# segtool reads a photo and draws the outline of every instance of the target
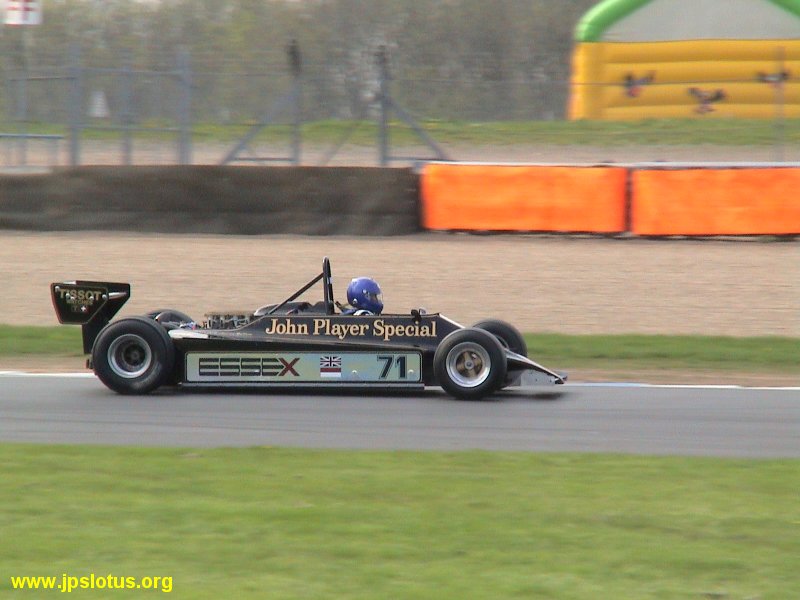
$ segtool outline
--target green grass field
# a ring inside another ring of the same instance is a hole
[[[468,452],[455,453],[318,451],[265,448],[204,450],[0,445],[3,483],[0,487],[0,595],[9,594],[11,575],[104,575],[173,577],[173,595],[188,598],[359,598],[461,599],[465,598],[632,599],[699,598],[781,600],[796,597],[800,582],[796,561],[800,553],[800,462],[584,455]],[[78,597],[94,597],[98,592],[84,591]],[[46,597],[20,592],[15,597]]]
[[[526,338],[530,355],[543,364],[556,366],[561,369],[575,368],[613,370],[637,370],[644,369],[722,371],[742,371],[772,373],[800,376],[800,339],[779,337],[741,338],[698,336],[617,335],[598,335],[576,336],[553,334],[527,334]],[[7,356],[80,356],[82,349],[80,327],[24,327],[0,325],[0,357]]]

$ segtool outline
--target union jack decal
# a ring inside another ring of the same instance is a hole
[[[320,358],[320,377],[341,377],[342,366],[341,365],[342,361],[341,356],[329,355],[325,355]]]
[[[7,0],[4,23],[8,25],[39,25],[42,21],[42,4],[41,0]]]

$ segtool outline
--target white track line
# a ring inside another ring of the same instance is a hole
[[[800,391],[800,387],[788,386],[752,386],[729,384],[658,384],[627,382],[589,382],[585,383],[574,382],[565,384],[566,387],[602,387],[623,388],[627,387],[634,388],[675,389],[737,389],[760,390]]]
[[[789,391],[800,391],[800,387],[790,386],[753,386],[722,384],[656,384],[632,382],[571,382],[560,386],[533,388],[537,391],[548,389],[556,391],[560,387],[595,387],[628,388],[680,389],[737,389],[760,390]],[[42,373],[19,371],[0,371],[0,377],[37,378],[95,378],[94,374],[90,372],[50,373]]]
[[[64,372],[46,373],[19,371],[0,371],[0,377],[15,377],[22,378],[45,377],[56,378],[60,377],[69,378],[86,378],[95,377],[94,373],[90,372]]]

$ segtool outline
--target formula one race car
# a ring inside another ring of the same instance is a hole
[[[111,321],[130,296],[129,283],[77,281],[50,284],[53,304],[60,323],[82,325],[84,353],[91,355],[87,365],[107,387],[121,394],[146,394],[162,386],[201,387],[258,387],[267,389],[285,387],[383,389],[420,389],[435,384],[459,399],[480,399],[508,386],[564,384],[566,377],[529,360],[524,339],[514,327],[499,320],[485,320],[468,329],[441,315],[414,308],[409,314],[345,315],[334,298],[330,262],[324,258],[322,272],[286,300],[243,314],[211,313],[201,325],[180,311],[168,309]],[[318,282],[322,282],[324,299],[314,304],[297,300]]]

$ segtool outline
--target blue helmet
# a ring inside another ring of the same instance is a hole
[[[382,295],[380,287],[373,279],[366,277],[359,277],[351,280],[347,290],[347,298],[350,305],[356,309],[369,311],[375,314],[380,314],[383,309]]]

